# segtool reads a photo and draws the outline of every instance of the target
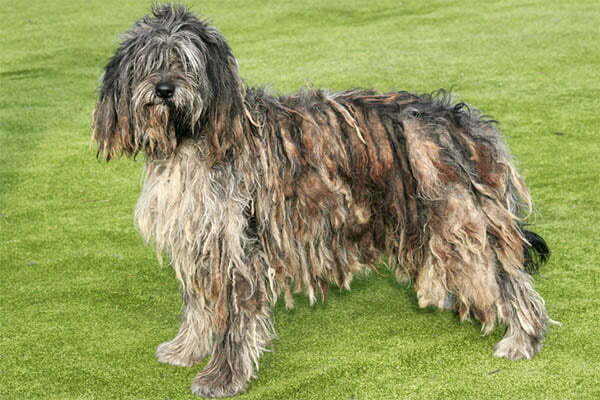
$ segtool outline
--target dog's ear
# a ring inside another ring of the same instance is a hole
[[[121,67],[122,57],[119,52],[109,60],[102,78],[99,96],[99,99],[94,109],[92,119],[92,139],[98,146],[97,156],[109,160],[124,154],[131,155],[135,153],[135,147],[133,142],[132,129],[132,123],[129,110],[129,106],[126,100],[127,96],[124,92],[129,89],[122,86],[119,78],[119,72]]]
[[[216,161],[220,160],[231,150],[243,143],[243,123],[245,114],[244,91],[244,86],[239,75],[237,62],[232,53],[230,48],[221,34],[214,29],[209,28],[204,33],[204,44],[208,50],[206,70],[208,80],[212,94],[212,98],[207,106],[205,123],[207,127],[206,132]]]

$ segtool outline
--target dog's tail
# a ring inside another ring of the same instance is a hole
[[[524,267],[527,272],[531,274],[538,272],[539,268],[548,261],[551,254],[549,247],[544,239],[539,235],[531,231],[521,228],[523,235],[526,240],[524,247]]]

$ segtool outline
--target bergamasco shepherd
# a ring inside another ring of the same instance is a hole
[[[433,306],[455,310],[462,320],[472,316],[481,322],[483,331],[490,332],[498,322],[506,326],[506,336],[495,346],[494,355],[511,359],[530,359],[539,351],[550,320],[540,295],[534,290],[529,272],[550,255],[544,239],[524,228],[532,206],[529,194],[493,121],[463,104],[453,104],[445,94],[417,95],[405,92],[380,93],[372,90],[329,91],[308,89],[281,97],[264,89],[247,87],[240,78],[236,61],[225,39],[216,29],[181,6],[160,5],[127,31],[118,49],[106,66],[93,116],[93,138],[103,159],[145,154],[144,184],[135,211],[135,220],[142,237],[168,256],[182,287],[183,307],[182,325],[176,337],[158,346],[156,354],[160,362],[190,367],[210,355],[210,361],[193,381],[192,392],[203,397],[223,397],[242,393],[257,370],[259,357],[273,340],[272,307],[280,296],[290,308],[293,302],[292,292],[306,292],[311,302],[325,295],[330,282],[348,289],[353,276],[384,260],[400,280],[412,282],[420,307]]]

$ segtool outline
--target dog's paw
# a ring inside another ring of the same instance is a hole
[[[237,395],[244,392],[246,388],[247,382],[243,380],[237,380],[233,379],[230,373],[221,375],[214,373],[207,373],[203,371],[199,373],[193,381],[191,389],[193,394],[201,397],[216,398],[229,397]]]
[[[194,365],[203,359],[208,354],[203,354],[196,350],[190,350],[179,343],[174,341],[168,341],[159,345],[156,350],[156,357],[159,362],[176,366],[188,367]]]
[[[540,351],[542,344],[540,339],[523,333],[505,337],[495,345],[493,355],[511,360],[531,359]]]

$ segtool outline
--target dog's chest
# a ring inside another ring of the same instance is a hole
[[[146,166],[145,176],[142,190],[136,206],[135,215],[135,222],[142,236],[146,241],[154,243],[159,251],[165,251],[173,255],[183,249],[188,249],[197,254],[210,252],[209,246],[219,242],[225,233],[234,229],[242,216],[245,197],[239,194],[240,185],[231,167],[212,168],[206,163],[200,147],[191,145],[180,149],[170,160],[149,162]]]

